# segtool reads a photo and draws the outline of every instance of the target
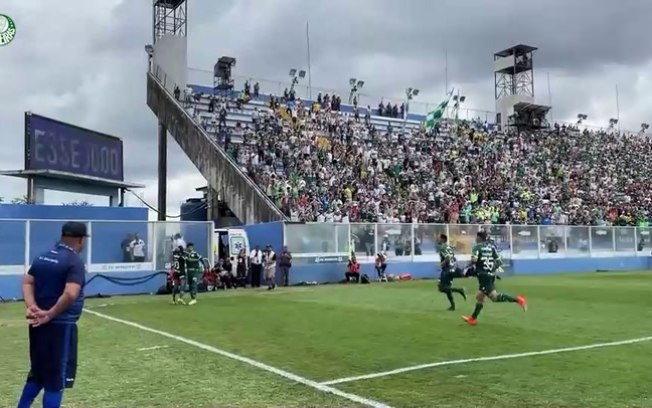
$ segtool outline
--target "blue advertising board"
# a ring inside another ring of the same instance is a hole
[[[122,140],[118,138],[68,124],[27,112],[25,116],[25,170],[50,170],[66,172],[86,176],[95,177],[117,181],[123,181],[123,149]]]

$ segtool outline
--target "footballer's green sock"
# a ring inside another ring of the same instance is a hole
[[[449,289],[445,291],[445,293],[450,304],[454,309],[455,305],[454,299],[452,295],[452,291]]]
[[[499,293],[496,298],[496,302],[509,302],[513,303],[517,302],[517,299],[510,295],[502,293]]]
[[[476,303],[474,311],[472,315],[472,318],[476,320],[480,313],[483,308],[483,303]]]

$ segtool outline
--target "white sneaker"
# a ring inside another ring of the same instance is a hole
[[[188,305],[195,305],[197,302],[197,300],[195,299],[193,299],[189,301]]]

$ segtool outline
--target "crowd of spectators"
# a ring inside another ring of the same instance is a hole
[[[372,123],[369,108],[364,116],[339,112],[340,98],[324,96],[309,106],[298,98],[288,103],[282,98],[273,98],[266,108],[255,108],[251,125],[239,126],[243,143],[227,145],[227,151],[291,220],[337,222],[400,222],[619,225],[647,225],[652,207],[651,168],[647,163],[652,154],[652,141],[643,134],[619,134],[613,131],[582,131],[560,125],[551,130],[502,133],[490,130],[478,120],[460,123],[444,122],[434,130],[378,128]]]

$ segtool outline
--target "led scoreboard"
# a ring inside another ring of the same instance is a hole
[[[111,136],[27,112],[25,116],[25,170],[51,170],[117,181],[124,181],[123,166],[123,144],[121,139]]]

